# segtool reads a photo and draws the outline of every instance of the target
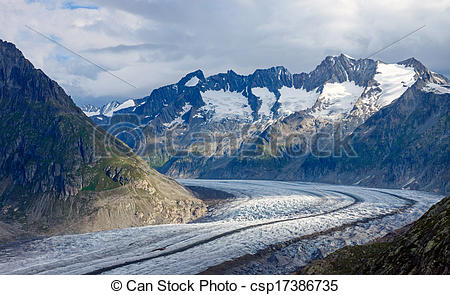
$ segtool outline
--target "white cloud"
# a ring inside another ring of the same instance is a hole
[[[284,65],[293,72],[310,71],[327,55],[344,52],[355,57],[364,57],[424,24],[425,28],[374,57],[389,62],[394,62],[414,56],[436,72],[450,73],[449,51],[450,37],[448,33],[450,1],[340,1],[236,0],[232,1],[186,0],[159,1],[155,0],[96,0],[70,3],[72,7],[85,6],[96,9],[68,9],[67,0],[2,0],[2,9],[0,13],[1,38],[15,43],[34,64],[63,85],[76,101],[100,103],[111,98],[141,97],[148,94],[153,88],[176,81],[187,72],[200,68],[209,74],[230,69],[246,74],[256,69],[276,65]],[[56,37],[60,42],[138,87],[134,89],[25,28],[26,24],[48,35]]]

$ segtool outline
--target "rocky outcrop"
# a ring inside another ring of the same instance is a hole
[[[312,90],[325,84],[326,83],[353,81],[358,85],[363,86],[367,86],[372,79],[376,72],[376,61],[369,59],[361,59],[357,60],[344,54],[340,54],[339,56],[329,56],[324,60],[309,74],[304,73],[298,74],[294,74],[293,79],[294,86],[297,88],[304,88],[308,90]]]
[[[23,230],[37,234],[45,234],[72,233],[169,222],[186,222],[201,216],[206,210],[205,205],[179,184],[153,170],[127,146],[95,125],[73,102],[59,85],[47,77],[42,71],[35,69],[11,43],[0,41],[0,213],[0,221],[18,226]]]
[[[434,206],[422,217],[402,232],[392,234],[379,241],[359,246],[348,246],[336,251],[325,258],[314,262],[300,270],[297,274],[319,274],[323,275],[332,274],[388,274],[392,275],[405,274],[437,274],[441,275],[450,274],[450,197],[447,197]]]

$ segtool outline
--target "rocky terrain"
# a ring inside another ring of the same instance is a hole
[[[16,239],[24,232],[34,235],[49,235],[67,233],[76,233],[161,223],[177,223],[188,222],[206,213],[206,206],[181,185],[153,170],[127,146],[95,125],[73,102],[60,86],[32,65],[13,44],[0,40],[0,234],[0,240],[5,241]]]
[[[320,260],[315,261],[298,272],[298,274],[418,274],[450,274],[450,248],[450,197],[447,197],[434,206],[423,216],[417,221],[403,230],[372,243],[356,246],[348,246],[341,249]]]
[[[257,70],[252,74],[244,76],[231,71],[207,77],[199,70],[186,75],[179,82],[156,89],[147,97],[114,105],[115,111],[111,111],[111,103],[96,110],[86,107],[85,112],[97,123],[117,135],[145,159],[149,164],[163,173],[174,177],[299,180],[448,192],[449,174],[446,168],[449,164],[449,88],[447,78],[431,71],[413,57],[393,65],[370,59],[356,59],[342,54],[327,57],[310,73],[292,74],[282,66]],[[131,126],[125,132],[120,128],[125,122]]]

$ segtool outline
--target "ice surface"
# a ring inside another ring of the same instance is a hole
[[[267,117],[265,118],[271,119],[272,118],[272,114],[271,109],[275,103],[276,102],[276,98],[274,93],[270,92],[268,88],[264,87],[256,87],[251,89],[252,93],[256,96],[260,98],[262,102],[261,106],[258,112],[261,118],[262,117]]]
[[[206,105],[201,108],[201,110],[209,111],[213,113],[213,119],[219,121],[223,119],[238,119],[248,121],[252,121],[251,112],[252,112],[247,99],[243,94],[238,92],[221,90],[219,91],[209,90],[201,93],[202,98]]]
[[[415,72],[414,68],[403,66],[405,65],[393,64],[386,64],[379,61],[377,67],[377,72],[374,78],[380,85],[379,86],[382,90],[381,96],[377,99],[377,106],[380,108],[390,104],[393,101],[401,96],[407,89],[409,87],[413,85],[415,81]]]
[[[425,87],[424,87],[421,89],[427,92],[432,92],[438,94],[450,94],[450,86],[448,85],[441,85],[433,83],[429,82],[431,83],[427,83]]]
[[[289,115],[293,113],[298,111],[305,110],[312,107],[316,101],[319,95],[315,89],[311,91],[307,91],[303,88],[297,89],[293,87],[289,87],[283,86],[279,91],[281,95],[278,101],[281,104],[279,110],[280,114]]]
[[[119,110],[135,106],[135,104],[134,100],[130,99],[126,101],[117,106],[118,107],[112,108],[103,114],[104,116],[108,117],[112,117],[114,113],[115,112],[119,111]]]
[[[225,261],[256,252],[270,245],[344,225],[348,225],[344,230],[318,236],[315,242],[301,241],[288,247],[287,251],[296,257],[298,264],[310,260],[316,250],[326,253],[349,244],[363,243],[416,220],[432,205],[445,196],[417,191],[375,189],[360,187],[293,182],[246,180],[180,180],[181,184],[207,187],[232,193],[237,197],[214,211],[196,223],[176,225],[162,225],[123,229],[76,235],[57,236],[8,245],[0,247],[0,274],[79,274],[88,273],[106,267],[113,267],[105,274],[194,274]],[[282,273],[282,267],[274,269],[266,269],[267,273],[271,272]],[[113,268],[120,263],[128,265]],[[132,262],[144,258],[143,262]],[[289,272],[287,266],[284,273]],[[372,218],[370,222],[363,221]]]
[[[360,86],[356,85],[354,81],[347,81],[340,83],[325,83],[323,90],[318,99],[318,104],[314,108],[313,116],[318,117],[338,118],[338,117],[351,111],[356,102],[363,92],[364,88]]]
[[[198,77],[195,76],[193,77],[188,81],[185,84],[185,86],[190,87],[196,86],[200,80]]]

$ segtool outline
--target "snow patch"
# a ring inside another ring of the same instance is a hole
[[[106,112],[103,115],[107,117],[112,117],[114,113],[115,112],[119,111],[119,110],[135,106],[135,103],[133,99],[130,99],[122,103],[115,107],[111,108]]]
[[[252,112],[247,99],[243,94],[238,92],[221,90],[219,91],[212,90],[208,90],[201,93],[202,98],[206,105],[199,109],[204,110],[213,114],[213,119],[219,121],[223,119],[242,119],[248,121],[252,121],[251,112]]]
[[[342,55],[348,58],[349,59],[353,59],[354,61],[355,57],[354,59],[353,57],[343,53]]]
[[[281,104],[279,110],[280,114],[285,115],[289,115],[293,113],[298,111],[305,110],[312,107],[316,101],[319,95],[320,94],[316,92],[317,88],[311,91],[307,91],[303,88],[297,89],[293,87],[288,87],[284,86],[279,90],[280,94],[280,97],[278,101]]]
[[[386,64],[379,62],[377,66],[377,72],[374,79],[379,82],[379,86],[382,90],[382,92],[376,103],[377,107],[381,108],[392,103],[396,99],[400,97],[410,86],[414,84],[415,80],[415,72],[414,68],[403,65],[395,64]]]
[[[423,91],[428,92],[432,92],[436,94],[450,94],[450,85],[441,85],[433,83],[429,82],[431,83],[427,83],[422,89]]]
[[[318,99],[318,101],[314,108],[314,112],[312,114],[315,118],[320,117],[337,118],[351,111],[354,105],[363,92],[364,88],[360,86],[356,85],[354,81],[346,81],[342,83],[325,83],[323,90]]]
[[[195,76],[193,77],[188,81],[185,84],[185,86],[189,87],[193,87],[197,85],[200,80],[198,77]]]
[[[186,102],[181,111],[171,122],[167,123],[163,123],[164,126],[168,128],[170,128],[176,125],[183,123],[183,119],[181,118],[193,107],[187,102]]]
[[[100,110],[98,110],[93,112],[91,111],[83,111],[86,116],[90,117],[100,115]]]
[[[270,92],[268,88],[264,87],[257,87],[251,89],[252,93],[256,96],[260,98],[262,102],[261,106],[258,112],[262,118],[264,116],[270,119],[272,116],[271,108],[272,108],[276,101],[276,98],[274,93]],[[281,70],[280,68],[280,72],[281,74]]]

